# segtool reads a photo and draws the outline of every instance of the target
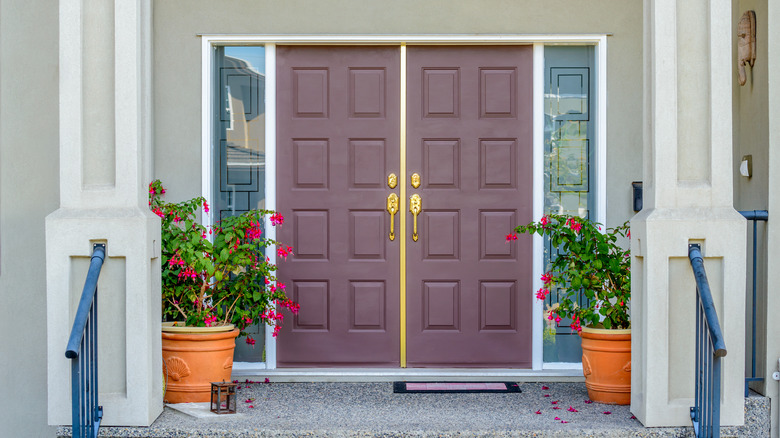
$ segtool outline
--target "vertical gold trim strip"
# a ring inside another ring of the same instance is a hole
[[[400,364],[401,368],[407,368],[406,347],[406,322],[407,318],[406,309],[406,244],[407,240],[406,227],[406,181],[407,177],[406,172],[406,93],[407,86],[406,67],[406,44],[401,44],[400,49],[400,133],[399,139],[400,157],[400,204],[399,208],[400,216],[400,277]]]

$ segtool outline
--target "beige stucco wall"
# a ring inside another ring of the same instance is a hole
[[[3,0],[0,4],[0,300],[3,310],[0,322],[0,379],[4,396],[0,406],[0,436],[54,436],[55,430],[47,426],[46,415],[47,382],[46,295],[44,217],[59,207],[58,165],[58,12],[55,2],[47,0]]]
[[[768,205],[769,157],[768,71],[767,30],[767,0],[741,0],[733,3],[733,87],[734,91],[733,95],[734,183],[734,205],[737,210],[766,210]],[[760,376],[764,374],[766,337],[761,334],[766,328],[766,265],[767,257],[766,234],[766,224],[760,221],[757,225],[757,258],[759,262],[757,276],[760,280],[757,284],[757,325],[756,348],[757,352],[756,375]],[[756,61],[752,69],[746,67],[747,81],[744,86],[739,86],[737,70],[737,42],[736,31],[738,23],[743,13],[752,9],[756,14]],[[747,239],[748,259],[746,318],[749,325],[752,318],[752,222],[749,222]],[[749,178],[739,175],[739,164],[744,155],[752,155],[752,176]],[[751,330],[746,330],[746,354],[745,362],[747,373],[751,373],[752,361],[750,355],[752,336]],[[764,394],[765,384],[755,383],[750,386]]]
[[[769,210],[770,180],[769,109],[769,69],[768,46],[769,26],[768,5],[766,0],[741,0],[733,3],[733,59],[734,91],[733,95],[734,182],[734,207],[739,210]],[[757,323],[756,350],[756,377],[766,377],[765,382],[755,382],[750,385],[752,389],[772,398],[772,422],[773,436],[777,436],[778,396],[777,383],[769,378],[777,365],[777,348],[772,348],[772,344],[777,342],[777,337],[768,329],[767,322],[776,313],[771,310],[767,295],[767,264],[769,253],[767,237],[767,223],[758,222],[756,247],[758,264],[757,279],[756,319]],[[747,83],[743,86],[739,85],[736,66],[738,57],[736,31],[739,20],[744,12],[752,9],[756,14],[756,61],[752,69],[747,67]],[[747,239],[748,267],[746,282],[746,318],[748,325],[746,332],[746,374],[750,375],[752,366],[751,349],[752,335],[749,324],[752,319],[752,223],[749,222]],[[752,155],[752,176],[748,178],[740,175],[738,165],[744,155]]]
[[[631,208],[631,181],[641,179],[642,130],[641,119],[642,81],[642,1],[589,1],[586,5],[577,0],[484,0],[477,2],[453,2],[449,0],[399,0],[391,2],[372,0],[344,0],[323,2],[318,0],[277,0],[260,2],[249,0],[222,1],[218,7],[212,0],[156,0],[154,4],[154,144],[154,175],[166,183],[174,200],[200,194],[201,160],[201,40],[195,34],[457,34],[483,33],[532,34],[613,33],[608,39],[608,136],[607,195],[609,224],[621,223],[634,214]]]
[[[777,286],[780,282],[780,230],[777,219],[772,220],[772,212],[780,212],[780,172],[776,171],[780,168],[780,124],[775,122],[767,125],[768,137],[768,168],[773,170],[768,176],[767,208],[770,212],[770,220],[766,227],[767,247],[772,249],[766,252],[766,265],[771,268],[766,271],[767,285],[775,285],[767,288],[765,314],[770,316],[766,318],[766,337],[765,375],[767,380],[765,395],[772,397],[772,437],[780,437],[780,424],[778,424],[780,394],[778,392],[778,382],[770,379],[772,372],[777,370],[780,356],[780,318],[776,317],[780,309],[780,296],[777,292]],[[773,1],[767,1],[767,18],[765,22],[767,27],[766,51],[772,56],[766,59],[767,66],[768,102],[767,119],[775,121],[780,117],[780,53],[777,46],[780,42],[780,3]]]

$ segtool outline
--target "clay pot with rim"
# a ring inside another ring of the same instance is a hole
[[[162,328],[162,344],[163,370],[166,383],[164,402],[171,403],[206,402],[210,401],[211,382],[230,381],[232,371],[235,340],[240,331],[231,324],[217,327],[188,327],[180,323],[164,322]]]
[[[631,329],[610,329],[583,327],[581,332],[583,353],[582,360],[583,371],[589,398],[596,402],[608,404],[629,405],[631,396]]]

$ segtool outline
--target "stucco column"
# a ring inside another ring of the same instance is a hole
[[[104,408],[103,425],[149,425],[162,411],[162,376],[160,328],[159,219],[148,211],[146,188],[150,178],[151,101],[150,97],[151,5],[149,0],[61,0],[59,4],[60,208],[46,219],[48,379],[48,420],[51,425],[70,424],[70,361],[63,356],[85,278],[93,242],[105,242],[107,254],[99,284],[99,402]]]
[[[732,208],[732,127],[731,0],[644,0],[644,166],[645,208],[632,221],[632,411],[645,426],[683,426],[691,424],[689,409],[693,404],[694,384],[695,283],[687,256],[688,243],[700,243],[728,353],[723,362],[721,425],[742,425],[744,396],[745,220]]]

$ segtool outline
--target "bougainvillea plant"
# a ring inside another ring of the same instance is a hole
[[[283,316],[276,306],[287,308],[295,314],[300,306],[286,296],[284,284],[276,281],[274,274],[276,267],[264,254],[265,249],[275,244],[279,256],[285,258],[293,252],[292,248],[262,236],[264,218],[269,215],[272,226],[283,225],[284,218],[278,213],[266,210],[251,210],[241,214],[224,218],[208,228],[197,221],[196,214],[202,209],[204,214],[209,214],[209,206],[202,196],[178,203],[169,203],[162,200],[165,190],[160,181],[156,180],[149,184],[149,208],[162,220],[161,233],[162,306],[163,320],[176,321],[184,320],[187,326],[214,326],[232,323],[241,330],[248,344],[254,345],[255,341],[244,329],[254,323],[265,323],[274,327],[274,337],[278,333]]]
[[[553,248],[557,248],[557,253],[552,258],[549,270],[540,277],[544,286],[535,293],[537,299],[544,301],[551,290],[558,290],[558,307],[547,310],[545,317],[560,323],[561,318],[571,318],[571,328],[580,333],[582,325],[607,328],[624,329],[630,328],[629,306],[630,302],[630,252],[622,248],[618,242],[621,237],[631,237],[628,222],[616,227],[603,230],[600,225],[589,220],[578,217],[550,214],[538,221],[514,228],[516,233],[536,234],[548,237]],[[517,239],[516,234],[508,234],[507,241]]]

